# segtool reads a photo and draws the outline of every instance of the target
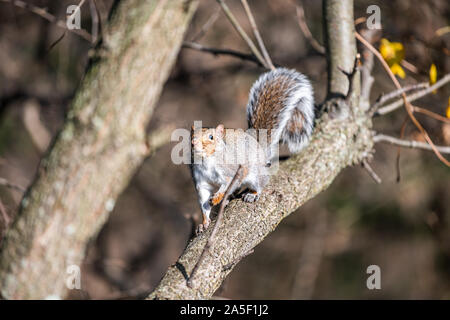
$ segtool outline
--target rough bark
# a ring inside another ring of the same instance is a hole
[[[90,67],[75,97],[63,128],[40,165],[36,179],[22,201],[17,219],[6,235],[0,258],[0,289],[3,297],[11,299],[41,299],[49,297],[63,298],[66,294],[66,268],[73,264],[80,266],[88,240],[96,234],[107,218],[118,196],[148,153],[145,129],[160,93],[178,53],[184,33],[197,6],[197,1],[139,0],[119,1],[106,29],[103,44],[97,48]]]
[[[354,25],[353,1],[343,1],[327,0],[323,2],[323,12],[325,39],[326,54],[328,65],[328,91],[329,97],[346,95],[348,90],[348,80],[346,76],[340,69],[348,72],[352,70],[356,53],[356,41],[354,35],[355,30]],[[359,96],[359,83],[355,88],[354,94]]]
[[[351,106],[347,105],[344,97],[348,89],[348,79],[338,68],[350,71],[353,67],[356,51],[353,22],[353,0],[324,0],[325,13],[325,27],[329,30],[327,34],[327,52],[330,56],[329,97],[336,97],[325,102],[326,108],[337,112],[324,113],[318,122],[310,145],[299,155],[291,158],[280,165],[280,169],[256,203],[250,204],[237,200],[231,201],[225,210],[222,223],[217,232],[214,245],[198,268],[192,289],[186,285],[186,280],[199,258],[213,227],[214,221],[207,231],[191,241],[177,262],[171,266],[155,290],[149,295],[148,299],[206,299],[211,297],[232,269],[223,267],[237,262],[274,230],[283,219],[307,201],[329,186],[342,169],[350,165],[358,163],[370,154],[373,147],[370,118],[358,105],[360,86],[359,80],[357,76],[354,83],[353,99],[347,100]]]

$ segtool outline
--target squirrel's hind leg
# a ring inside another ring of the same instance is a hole
[[[242,198],[244,202],[256,202],[259,198],[261,193],[268,182],[268,176],[266,172],[262,173],[258,173],[256,176],[256,179],[249,179],[249,180],[245,182],[245,186],[250,190],[244,194]]]

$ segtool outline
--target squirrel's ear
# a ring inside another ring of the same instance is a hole
[[[223,124],[219,124],[216,128],[215,130],[217,138],[218,137],[223,137],[224,135],[224,126]]]

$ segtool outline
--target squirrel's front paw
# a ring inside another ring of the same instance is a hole
[[[225,193],[221,193],[217,192],[217,194],[216,192],[212,198],[211,198],[210,203],[213,207],[214,206],[218,204],[223,200],[224,194]]]
[[[254,202],[258,200],[259,199],[259,195],[258,193],[254,191],[251,191],[243,195],[243,201],[248,202]]]
[[[197,226],[196,231],[196,235],[198,235],[202,233],[207,229],[210,224],[211,221],[210,218],[204,217],[203,220],[203,222]]]

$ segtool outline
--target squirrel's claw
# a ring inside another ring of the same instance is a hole
[[[256,192],[252,191],[243,195],[243,201],[248,202],[254,202],[258,200],[259,198],[259,194]]]
[[[211,221],[209,217],[206,217],[204,214],[203,218],[203,222],[197,226],[196,231],[196,235],[198,235],[204,232],[208,227]]]

